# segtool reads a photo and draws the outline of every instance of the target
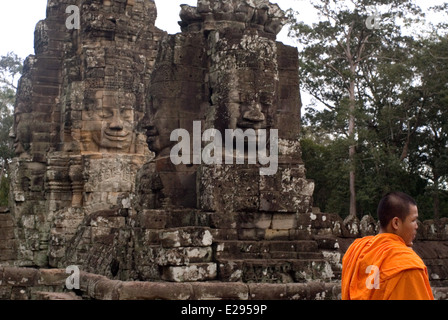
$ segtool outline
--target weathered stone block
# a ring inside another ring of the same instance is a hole
[[[165,267],[163,271],[162,279],[167,280],[165,281],[183,282],[206,281],[215,280],[217,276],[217,267],[216,263],[201,263],[199,264],[189,264],[188,266],[170,267]]]
[[[70,275],[65,272],[65,270],[59,269],[41,269],[39,272],[38,283],[39,285],[52,286],[58,286],[63,287],[65,286],[65,282],[66,280]]]
[[[295,260],[279,260],[261,259],[259,260],[253,259],[251,260],[245,260],[243,267],[243,279],[245,282],[266,283],[285,283],[294,282],[291,274],[292,270],[292,262]]]
[[[192,295],[192,290],[191,285],[187,284],[179,284],[155,282],[123,282],[121,286],[118,290],[119,300],[188,300]]]
[[[265,236],[269,229],[268,230],[262,229],[239,229],[238,232],[238,238],[241,240],[261,240],[265,239]]]
[[[231,282],[242,282],[243,278],[243,260],[218,260],[218,267],[219,271],[218,273],[219,279],[220,281]]]
[[[105,228],[105,229],[110,228],[108,229],[114,228],[118,229],[124,227],[125,225],[125,217],[113,216],[104,217],[100,216],[96,218],[91,220],[90,224],[92,227]]]
[[[14,229],[12,228],[4,228],[0,229],[0,240],[2,241],[6,241],[14,239]]]
[[[48,300],[55,301],[62,301],[66,300],[68,301],[81,300],[83,299],[75,294],[76,293],[70,292],[66,293],[56,292],[40,292],[40,291],[35,293],[36,297],[37,300],[41,300],[44,301]]]
[[[282,284],[278,284],[256,283],[249,283],[248,285],[249,289],[249,293],[251,300],[284,300],[286,296],[286,286]]]
[[[237,240],[238,238],[238,230],[236,229],[211,229],[211,233],[213,237],[214,240]]]
[[[333,271],[329,262],[323,259],[319,260],[297,260],[292,262],[292,270],[294,270],[294,282],[306,282],[312,280],[331,280],[334,276]]]
[[[11,288],[11,293],[10,300],[29,300],[29,296],[30,296],[28,287],[20,286],[15,286]]]
[[[213,240],[212,235],[209,228],[192,227],[186,227],[188,228],[183,228],[167,230],[162,231],[160,235],[162,246],[167,248],[174,247],[182,247],[197,246],[202,247],[211,246]]]
[[[297,224],[297,221],[296,214],[274,214],[272,220],[272,229],[292,229],[296,228]]]
[[[4,267],[3,280],[6,284],[19,287],[24,287],[33,286],[37,284],[38,274],[38,270],[36,269],[14,268],[12,267]]]
[[[1,249],[0,252],[0,261],[12,261],[16,260],[17,256],[17,250],[15,249]]]
[[[0,229],[11,228],[15,227],[14,226],[14,223],[10,215],[9,214],[5,214],[1,215],[0,213],[0,217],[4,216],[3,220],[0,220]]]
[[[162,281],[161,276],[159,268],[159,265],[155,263],[151,264],[146,263],[145,265],[139,264],[136,267],[136,271],[138,274],[138,279],[142,281]]]
[[[273,215],[269,213],[259,213],[249,212],[246,212],[242,213],[238,213],[238,225],[240,228],[247,229],[251,228],[266,229],[270,228],[272,223],[272,219]]]
[[[290,233],[289,230],[268,229],[267,230],[266,228],[264,239],[269,240],[288,240],[289,238]]]
[[[316,281],[308,283],[310,300],[325,300],[325,299],[327,295],[327,289],[324,282],[318,282]]]
[[[309,288],[307,284],[299,283],[289,283],[285,286],[286,291],[285,295],[288,299],[293,300],[308,300],[310,297]]]
[[[107,279],[109,280],[100,280],[100,281],[96,283],[94,293],[94,298],[98,300],[119,300],[120,296],[120,289],[123,285],[122,281],[111,280]]]
[[[192,283],[193,294],[192,299],[195,300],[249,300],[249,289],[247,285],[242,283],[218,283]]]
[[[229,213],[229,212],[224,213],[220,212],[215,212],[217,213],[211,213],[210,216],[210,225],[212,228],[223,229],[233,229],[237,228],[237,224],[239,220],[239,216],[245,214],[243,213],[237,213],[233,212]]]
[[[0,300],[11,300],[12,287],[10,286],[1,286],[0,284]]]
[[[163,266],[177,266],[188,265],[189,263],[210,262],[213,255],[211,247],[181,247],[179,248],[174,248],[164,249],[162,248],[157,250],[157,256],[156,261],[158,265]]]
[[[95,289],[96,285],[98,282],[107,280],[106,276],[97,275],[89,273],[83,272],[81,269],[80,280],[80,286],[81,290],[85,292],[89,295],[93,297],[95,294]]]

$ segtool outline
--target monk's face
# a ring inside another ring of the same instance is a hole
[[[399,220],[398,224],[397,233],[405,242],[407,246],[411,247],[415,238],[417,234],[418,224],[417,225],[418,219],[418,210],[417,206],[411,205],[410,208],[410,212],[403,221]]]

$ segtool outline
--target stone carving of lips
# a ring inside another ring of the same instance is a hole
[[[107,139],[115,141],[124,141],[126,140],[130,133],[129,132],[119,131],[113,132],[115,131],[107,131],[109,130],[105,131],[105,135],[107,136]]]
[[[147,143],[155,142],[156,139],[159,134],[157,130],[156,130],[154,126],[149,126],[146,132],[147,139]]]

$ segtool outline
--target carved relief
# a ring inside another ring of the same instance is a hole
[[[135,96],[132,94],[121,94],[115,91],[100,90],[95,93],[95,100],[93,105],[87,107],[87,111],[83,111],[83,123],[84,151],[109,152],[134,153],[136,148],[132,145],[136,143],[135,129],[136,125],[134,111]]]

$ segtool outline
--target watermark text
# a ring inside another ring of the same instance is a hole
[[[227,164],[246,164],[257,164],[257,160],[260,165],[264,166],[269,165],[269,167],[260,167],[260,175],[276,175],[278,168],[278,129],[269,129],[269,153],[267,144],[268,133],[266,129],[248,129],[244,131],[241,129],[226,129],[224,134],[225,140],[225,148],[223,148],[223,135],[217,129],[207,129],[201,136],[201,122],[196,120],[193,124],[193,143],[191,149],[191,140],[190,133],[184,129],[177,129],[172,132],[170,140],[178,143],[171,149],[170,158],[174,165],[178,165],[183,164],[188,165],[193,164],[222,165],[223,161]],[[203,149],[201,148],[202,142],[210,142]]]
[[[78,6],[74,5],[71,5],[66,8],[66,13],[71,15],[66,19],[66,25],[67,29],[71,30],[74,29],[79,30],[80,28],[80,10]]]
[[[371,290],[374,289],[380,289],[380,271],[378,267],[374,265],[371,265],[366,268],[366,272],[364,273],[369,274],[369,275],[366,280],[366,285],[367,289]]]
[[[68,290],[72,290],[74,289],[79,290],[80,288],[80,270],[78,266],[68,266],[66,269],[66,273],[71,275],[66,279],[65,285],[66,283],[66,287]]]

